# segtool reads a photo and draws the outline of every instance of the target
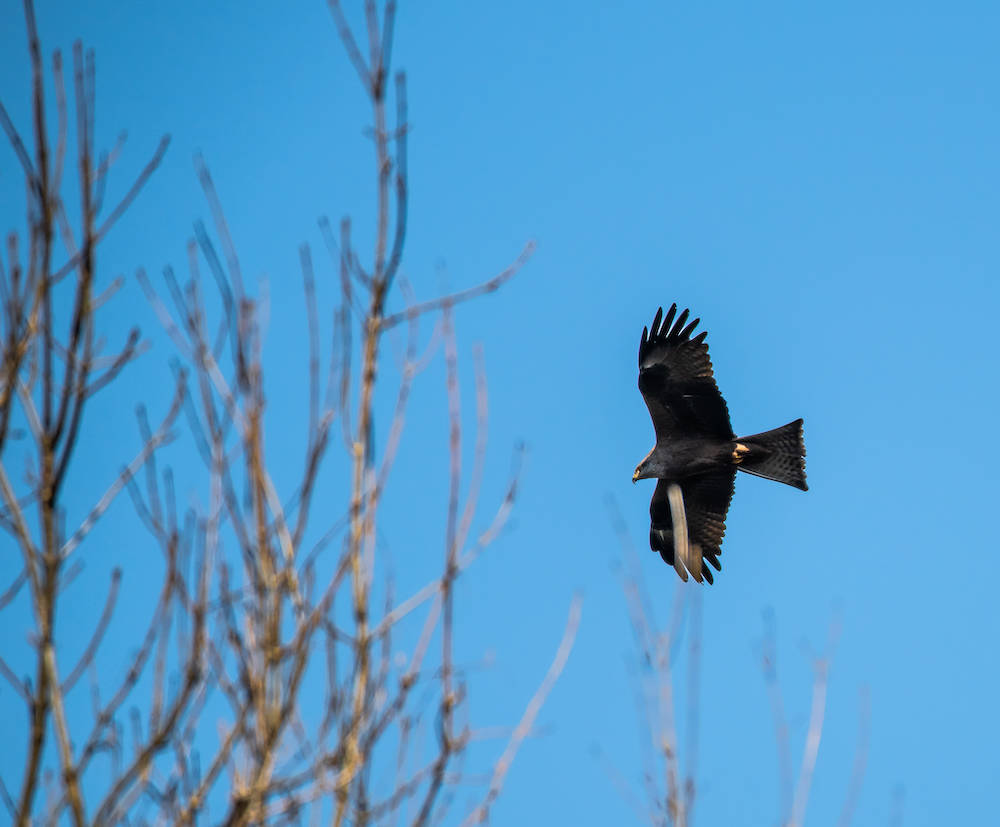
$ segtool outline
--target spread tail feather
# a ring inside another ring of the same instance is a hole
[[[798,419],[781,427],[755,435],[739,438],[737,442],[746,446],[749,450],[742,458],[739,469],[755,475],[783,483],[804,490],[808,490],[805,472],[805,449],[802,429],[803,419]]]

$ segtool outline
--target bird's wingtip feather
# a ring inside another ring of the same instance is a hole
[[[675,335],[679,334],[683,328],[689,316],[690,312],[688,308],[685,308],[678,316],[671,332]]]

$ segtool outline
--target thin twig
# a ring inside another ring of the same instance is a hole
[[[823,728],[826,706],[826,698],[830,666],[840,631],[839,619],[836,617],[831,621],[826,654],[813,660],[814,678],[810,719],[800,768],[793,799],[789,827],[802,827],[819,749]]]
[[[170,135],[164,135],[161,139],[151,158],[123,197],[96,231],[93,243],[95,247],[108,233],[130,206],[162,161],[171,140]],[[81,253],[77,253],[69,258],[52,276],[53,281],[60,280],[79,265]]]
[[[550,667],[537,691],[528,704],[507,746],[495,766],[487,794],[481,804],[463,821],[463,825],[468,825],[485,822],[489,814],[489,809],[501,792],[506,775],[522,742],[533,726],[536,718],[545,700],[564,668],[574,643],[582,612],[582,597],[576,594],[571,603],[563,636]]]
[[[64,559],[72,553],[87,535],[128,482],[143,466],[157,449],[168,440],[169,431],[180,410],[186,390],[183,374],[177,383],[173,401],[157,432],[153,434],[133,460],[119,475],[92,509],[79,527],[60,549],[60,556]]]
[[[445,296],[414,305],[400,312],[385,317],[380,324],[382,330],[388,329],[405,320],[416,318],[428,312],[439,310],[447,306],[453,306],[479,296],[496,291],[522,268],[537,248],[535,242],[529,240],[513,264],[494,277],[476,286]]]
[[[787,823],[791,813],[793,780],[788,728],[779,684],[777,678],[777,663],[776,640],[773,612],[769,611],[764,615],[765,627],[764,636],[761,646],[761,663],[770,701],[778,756],[780,792],[780,813],[781,823]]]
[[[809,725],[788,827],[802,827],[823,728],[829,663],[826,659],[820,659],[814,664],[815,676]]]
[[[338,0],[328,0],[328,4],[344,48],[362,83],[366,89],[370,89],[372,81],[370,72],[359,50],[355,39]]]
[[[68,693],[92,662],[107,629],[116,601],[121,578],[121,569],[115,568],[112,573],[111,583],[103,611],[91,639],[77,663],[63,683],[62,689],[64,693]]]
[[[849,783],[844,803],[838,822],[838,827],[849,827],[854,815],[863,784],[868,755],[870,736],[871,708],[871,699],[868,687],[862,687],[859,700],[858,739]]]

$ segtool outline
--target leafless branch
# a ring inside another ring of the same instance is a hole
[[[545,700],[564,668],[574,643],[582,612],[582,598],[577,594],[571,603],[564,633],[554,659],[541,685],[529,703],[503,754],[496,764],[486,797],[476,810],[466,819],[465,824],[484,823],[488,817],[490,807],[499,795],[503,785],[505,777],[524,738],[533,725],[539,711]]]
[[[105,605],[92,638],[75,666],[63,683],[62,689],[64,693],[68,693],[83,673],[92,663],[97,650],[107,630],[115,605],[121,578],[121,570],[116,568],[112,574],[111,583]]]
[[[769,612],[765,617],[765,635],[762,650],[762,664],[771,699],[779,750],[780,767],[782,780],[782,806],[781,823],[787,827],[799,827],[803,824],[822,734],[825,715],[829,672],[840,629],[839,620],[835,617],[830,626],[829,639],[824,655],[811,657],[814,676],[810,717],[799,771],[793,788],[791,774],[791,762],[788,752],[788,737],[777,679],[773,618]],[[855,783],[852,779],[842,817],[850,818],[851,799]],[[859,753],[864,739],[864,733],[859,741]],[[859,772],[857,757],[855,763],[855,774]]]
[[[512,264],[496,276],[480,284],[462,291],[414,305],[403,311],[388,316],[381,321],[381,329],[386,330],[405,320],[413,319],[430,312],[440,310],[446,306],[453,306],[485,294],[494,292],[513,277],[527,262],[536,249],[535,242],[528,242]]]
[[[765,627],[761,655],[761,663],[770,701],[777,749],[780,790],[780,807],[782,824],[786,822],[791,813],[793,779],[788,727],[782,698],[777,679],[777,654],[773,612],[769,611],[764,616]]]
[[[32,148],[27,147],[2,107],[0,123],[20,160],[28,194],[25,229],[8,237],[6,267],[0,258],[0,451],[11,433],[27,474],[16,476],[11,462],[0,463],[0,523],[21,550],[20,571],[0,598],[0,610],[28,592],[35,675],[29,681],[15,677],[21,665],[0,656],[0,672],[27,703],[29,732],[18,796],[3,795],[16,824],[65,822],[292,823],[332,805],[334,824],[364,825],[398,816],[408,803],[418,823],[440,822],[465,784],[481,787],[489,808],[572,646],[581,609],[576,599],[555,661],[492,773],[466,771],[467,744],[481,732],[470,727],[463,667],[454,647],[459,577],[502,532],[517,496],[519,464],[490,524],[472,540],[486,468],[488,401],[481,350],[474,353],[476,400],[474,458],[467,478],[461,473],[463,421],[453,305],[498,288],[527,261],[532,244],[509,269],[477,287],[417,305],[401,272],[408,224],[408,117],[406,75],[390,72],[397,4],[362,0],[364,36],[353,33],[338,0],[329,3],[334,23],[370,103],[374,154],[373,244],[367,254],[352,242],[350,219],[344,218],[337,242],[325,218],[319,225],[338,272],[340,302],[328,313],[309,244],[300,245],[308,385],[301,425],[306,458],[296,479],[277,472],[272,458],[293,428],[282,422],[279,440],[268,414],[268,282],[248,285],[218,187],[204,159],[196,156],[195,169],[212,221],[195,223],[184,277],[167,267],[157,287],[140,267],[137,280],[175,350],[173,396],[158,425],[138,406],[139,449],[109,484],[70,472],[82,442],[104,438],[102,421],[83,415],[95,393],[119,388],[118,377],[148,349],[137,328],[117,350],[106,351],[103,310],[124,284],[102,272],[101,243],[158,167],[170,141],[166,136],[113,209],[101,212],[112,171],[117,169],[126,133],[106,152],[95,146],[96,58],[77,42],[68,92],[59,53],[52,60],[56,118],[53,151],[46,128],[45,80],[32,0],[24,0],[32,83]],[[382,504],[403,435],[412,386],[443,343],[449,409],[449,503],[443,526],[443,557],[411,598],[398,602],[381,538]],[[120,584],[129,571],[115,568],[102,606],[95,604],[82,651],[69,652],[56,624],[57,604],[89,559],[95,525],[114,518],[112,506],[125,488],[147,535],[138,545],[157,549],[160,574],[130,581],[151,607],[142,627],[122,616]],[[377,451],[375,419],[382,425],[384,334],[405,318],[408,322],[387,442]],[[329,455],[329,434],[341,427],[348,451],[346,508],[328,508],[342,469]],[[386,789],[373,769],[389,751],[396,754],[395,785]],[[90,722],[68,701],[89,673]],[[176,476],[166,462],[186,448],[203,461]],[[66,480],[91,500],[80,515],[65,503]],[[421,341],[420,317],[440,310],[441,316],[427,342]],[[302,691],[319,677],[327,689],[319,706]],[[76,172],[78,207],[69,203],[63,178]],[[227,712],[213,735],[206,714],[220,703]],[[397,286],[408,310],[388,316]],[[332,347],[323,352],[323,325],[333,318]],[[55,243],[65,247],[66,261],[52,267]],[[182,410],[191,440],[179,440]],[[76,164],[65,162],[73,137]],[[103,664],[118,656],[118,672]]]
[[[814,663],[815,675],[809,725],[804,749],[789,822],[790,827],[798,827],[803,824],[814,769],[819,748],[825,714],[829,664],[824,658]]]
[[[858,740],[848,788],[843,807],[838,822],[838,827],[849,827],[856,809],[862,786],[867,762],[870,738],[870,729],[871,707],[870,692],[867,687],[862,687],[859,700]]]
[[[101,224],[94,235],[93,242],[95,246],[104,239],[113,227],[134,201],[163,160],[171,139],[169,135],[164,134],[152,156],[126,193],[111,211]],[[79,265],[80,261],[80,254],[72,256],[51,276],[54,281],[58,281]]]
[[[117,479],[112,483],[81,524],[60,550],[60,557],[67,558],[82,541],[121,491],[138,471],[142,468],[152,455],[169,437],[169,432],[179,412],[186,390],[183,374],[178,381],[173,401],[159,429],[145,443],[140,451],[128,466],[122,470]]]
[[[644,589],[641,569],[624,520],[614,501],[609,498],[608,504],[612,525],[623,554],[623,588],[638,655],[638,685],[636,703],[640,716],[645,770],[643,778],[651,824],[683,827],[689,823],[696,793],[695,774],[698,740],[698,686],[700,658],[700,623],[693,621],[689,640],[687,733],[688,747],[683,765],[678,750],[679,741],[675,719],[674,671],[674,650],[681,640],[681,624],[690,595],[685,589],[685,581],[677,581],[670,619],[664,630],[660,630],[649,598]],[[684,548],[675,552],[675,560],[684,555]],[[681,521],[676,534],[687,532]]]

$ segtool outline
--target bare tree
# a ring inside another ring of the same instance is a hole
[[[764,615],[765,629],[760,648],[761,665],[771,704],[779,766],[781,823],[785,827],[803,827],[805,815],[822,737],[826,710],[829,675],[840,632],[839,619],[831,621],[826,648],[821,654],[806,652],[812,667],[813,681],[809,719],[798,772],[794,775],[789,738],[789,731],[778,681],[774,615],[770,610]],[[870,729],[870,701],[867,688],[862,687],[859,698],[859,718],[856,750],[848,786],[838,821],[839,827],[847,827],[853,818],[866,769]]]
[[[80,219],[74,230],[64,200],[63,167],[71,132],[59,53],[52,63],[58,121],[53,152],[46,120],[46,75],[31,0],[24,1],[32,74],[33,152],[0,105],[0,121],[20,163],[27,191],[26,251],[17,232],[10,234],[1,276],[3,366],[0,375],[0,523],[20,552],[20,571],[0,596],[2,611],[27,587],[33,614],[34,679],[23,679],[1,658],[0,672],[24,702],[28,735],[19,790],[0,779],[3,802],[15,822],[222,821],[227,824],[298,822],[307,815],[352,824],[440,821],[449,814],[470,824],[486,820],[513,759],[572,649],[582,606],[574,599],[553,663],[489,772],[473,776],[463,766],[469,743],[478,735],[468,719],[466,683],[454,651],[455,589],[461,574],[502,531],[516,499],[519,463],[491,519],[474,535],[485,456],[488,403],[483,360],[476,358],[475,455],[466,481],[455,305],[500,287],[527,262],[532,244],[493,279],[451,295],[417,303],[399,274],[407,225],[407,119],[405,75],[390,73],[396,3],[364,0],[362,37],[357,37],[337,0],[328,3],[339,36],[372,108],[375,185],[374,246],[366,262],[353,244],[351,221],[319,223],[339,275],[340,306],[328,314],[320,306],[310,245],[300,247],[308,359],[306,449],[299,477],[289,489],[276,484],[269,459],[264,335],[268,311],[265,292],[249,289],[209,168],[200,158],[195,165],[211,212],[214,232],[196,224],[184,283],[167,267],[161,288],[141,270],[138,279],[182,361],[173,374],[174,398],[153,424],[142,407],[137,414],[142,447],[69,532],[63,485],[76,448],[100,423],[83,420],[84,408],[145,349],[137,329],[116,352],[102,354],[98,311],[121,284],[100,288],[98,246],[156,168],[168,146],[165,139],[117,204],[103,213],[105,185],[119,148],[97,158],[94,148],[95,61],[93,53],[74,48],[74,92]],[[450,450],[442,472],[449,492],[441,552],[425,587],[399,601],[378,555],[380,508],[404,428],[412,382],[441,350],[445,365]],[[58,635],[57,608],[95,525],[125,489],[162,558],[163,577],[149,594],[150,611],[133,655],[117,676],[98,675],[92,664],[113,623],[131,630],[135,619],[115,616],[121,571],[115,570],[88,645],[73,653]],[[384,366],[383,337],[401,325],[407,332],[391,420],[381,453],[375,449],[376,382]],[[176,438],[182,418],[202,469],[183,510],[163,446]],[[323,477],[346,475],[349,496],[339,517],[315,505]],[[90,673],[91,719],[66,714],[66,698],[82,690]],[[479,794],[457,809],[456,785],[478,779]],[[421,348],[420,321],[434,318],[434,331]],[[395,288],[406,300],[402,311],[386,312]],[[28,439],[9,444],[23,422]],[[18,461],[28,461],[27,474],[12,471]]]
[[[636,701],[642,744],[642,796],[638,795],[606,756],[601,755],[605,769],[640,821],[646,821],[658,827],[684,827],[693,823],[697,788],[701,647],[701,586],[677,581],[667,623],[661,626],[645,588],[636,551],[615,502],[608,501],[610,517],[622,551],[622,583],[635,645]],[[779,802],[781,827],[799,827],[803,825],[823,731],[830,666],[839,633],[839,623],[831,623],[829,640],[823,654],[808,653],[814,676],[809,719],[798,774],[793,773],[789,730],[777,677],[777,660],[773,613],[765,613],[765,633],[760,645],[760,662],[770,698],[778,754]],[[838,821],[839,827],[848,827],[854,815],[867,763],[870,711],[868,692],[863,689],[860,695],[858,741],[848,786]],[[683,750],[678,733],[674,677],[679,656],[686,653],[684,694],[686,699]],[[686,612],[688,617],[686,642],[683,621]]]
[[[652,603],[644,587],[638,557],[621,514],[613,500],[608,500],[609,514],[622,551],[622,582],[636,653],[636,696],[634,705],[639,717],[639,730],[647,739],[642,742],[642,796],[635,795],[631,784],[618,773],[611,761],[605,758],[605,768],[623,796],[631,805],[638,819],[659,826],[685,827],[691,823],[695,803],[698,741],[701,628],[701,593],[689,588],[685,581],[677,580],[669,620],[664,628],[658,624]],[[686,738],[683,754],[679,744],[673,674],[679,650],[683,643],[682,626],[685,610],[691,615],[688,639]]]

